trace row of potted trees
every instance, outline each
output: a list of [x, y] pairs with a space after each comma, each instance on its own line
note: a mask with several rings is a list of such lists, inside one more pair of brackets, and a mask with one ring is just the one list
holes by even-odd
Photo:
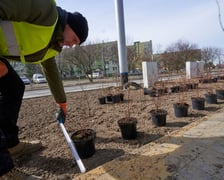
[[[219, 99], [224, 100], [224, 89], [216, 89], [214, 94], [213, 89], [207, 89], [207, 93], [203, 97], [199, 95], [198, 84], [196, 87], [197, 91], [197, 95], [191, 97], [192, 107], [192, 109], [197, 110], [204, 110], [205, 108], [205, 102], [209, 104], [217, 104], [217, 99]], [[179, 98], [179, 101], [173, 104], [174, 112], [176, 117], [187, 117], [188, 115], [189, 104], [184, 101], [184, 99]], [[152, 110], [151, 115], [152, 115], [152, 119], [155, 124], [158, 125], [162, 126], [166, 124], [165, 121], [166, 119], [167, 111], [160, 109], [156, 109], [158, 110]], [[217, 82], [215, 77], [215, 80], [206, 81], [206, 83]], [[205, 83], [204, 81], [200, 81], [201, 83]], [[183, 97], [184, 97], [183, 93], [182, 96]]]
[[[96, 134], [94, 130], [90, 129], [85, 129], [74, 133], [71, 137], [74, 143], [81, 158], [85, 159], [91, 157], [95, 152], [95, 146], [94, 141], [95, 143]], [[137, 138], [137, 118], [130, 116], [129, 90], [127, 96], [127, 111], [125, 117], [118, 120], [117, 123], [120, 129], [121, 134], [122, 138], [128, 140]], [[199, 110], [204, 110], [205, 102], [212, 104], [216, 104], [218, 99], [224, 100], [224, 90], [218, 88], [214, 94], [210, 89], [203, 97], [197, 96], [191, 97], [192, 105], [192, 109]], [[159, 104], [157, 104], [155, 109], [150, 111], [152, 122], [157, 126], [166, 126], [166, 117], [168, 113], [166, 110], [159, 108]], [[179, 98], [179, 101], [173, 104], [174, 112], [176, 117], [184, 117], [188, 116], [189, 103], [184, 102], [184, 99]], [[122, 92], [112, 95], [104, 96], [105, 103], [116, 103], [112, 101], [114, 95], [119, 95], [118, 102], [124, 101], [124, 95]], [[164, 92], [158, 91], [155, 97], [158, 102], [161, 94], [162, 96]], [[99, 98], [99, 104], [105, 104], [101, 102]]]

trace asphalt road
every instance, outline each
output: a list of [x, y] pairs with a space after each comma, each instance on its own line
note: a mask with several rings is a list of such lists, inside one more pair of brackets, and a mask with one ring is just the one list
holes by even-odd
[[[71, 92], [77, 92], [87, 90], [92, 90], [99, 89], [103, 87], [106, 88], [106, 87], [115, 86], [117, 85], [117, 83], [111, 82], [106, 82], [108, 83], [103, 83], [103, 86], [102, 83], [86, 84], [81, 85], [67, 86], [64, 87], [66, 93]], [[39, 97], [51, 95], [51, 93], [48, 87], [43, 88], [45, 89], [30, 90], [26, 90], [23, 97], [24, 99], [29, 98]]]
[[[100, 83], [100, 81], [97, 83], [89, 83], [89, 81], [82, 81], [84, 82], [78, 81], [72, 81], [64, 82], [64, 88], [66, 93], [73, 92], [78, 92], [86, 90], [92, 90], [109, 87], [118, 85], [118, 82], [114, 82], [116, 81], [110, 79], [107, 81], [102, 81], [102, 78]], [[39, 85], [37, 84], [33, 85], [33, 86], [37, 86], [32, 88], [32, 85], [28, 89], [26, 86], [26, 90], [23, 98], [30, 98], [46, 96], [51, 95], [51, 93], [46, 83], [43, 85]], [[142, 77], [135, 77], [129, 79], [129, 82], [135, 82], [140, 84], [144, 82], [143, 81]], [[160, 77], [159, 81], [163, 80], [167, 80], [169, 78], [166, 76], [164, 77]], [[179, 76], [172, 76], [172, 78], [168, 77], [171, 79], [176, 79], [181, 77]], [[97, 82], [96, 80], [95, 82]]]

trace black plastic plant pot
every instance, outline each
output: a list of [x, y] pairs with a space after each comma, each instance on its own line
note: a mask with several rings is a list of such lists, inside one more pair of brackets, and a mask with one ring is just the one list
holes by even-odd
[[192, 85], [192, 89], [197, 89], [198, 87], [198, 83], [193, 83]]
[[180, 86], [174, 86], [170, 88], [172, 93], [175, 93], [180, 92]]
[[149, 89], [148, 88], [144, 88], [143, 91], [144, 95], [148, 95], [149, 93]]
[[212, 82], [217, 82], [218, 80], [217, 76], [216, 78], [212, 78]]
[[192, 108], [195, 110], [204, 110], [205, 108], [205, 98], [199, 97], [193, 97], [191, 98], [192, 102]]
[[112, 94], [108, 94], [106, 97], [106, 101], [108, 102], [112, 102], [112, 97], [113, 95]]
[[186, 103], [176, 103], [174, 104], [173, 104], [175, 116], [178, 117], [187, 117], [188, 115], [188, 111], [189, 105]]
[[81, 129], [83, 130], [79, 130], [72, 134], [71, 138], [81, 159], [83, 159], [90, 158], [95, 152], [95, 142], [96, 134], [94, 130], [90, 129]]
[[112, 101], [113, 103], [117, 103], [121, 102], [121, 98], [120, 94], [117, 94], [112, 96]]
[[219, 99], [224, 100], [224, 90], [222, 89], [217, 89], [216, 91], [217, 99]]
[[217, 95], [212, 93], [207, 93], [209, 94], [205, 94], [205, 101], [209, 104], [217, 104]]
[[98, 98], [99, 102], [99, 104], [106, 104], [106, 98], [103, 96]]
[[166, 121], [167, 111], [162, 109], [158, 109], [156, 110], [151, 110], [150, 112], [153, 124], [155, 124], [157, 126], [164, 126], [166, 125]]
[[124, 101], [124, 94], [122, 93], [120, 93], [120, 101]]
[[201, 79], [200, 78], [199, 83], [212, 83], [213, 81], [213, 80], [209, 78], [207, 79]]
[[188, 90], [193, 89], [193, 87], [192, 83], [187, 83], [186, 86], [187, 91]]
[[137, 119], [133, 117], [129, 117], [131, 118], [123, 118], [118, 120], [118, 122], [117, 122], [121, 131], [122, 138], [128, 140], [135, 139], [137, 136], [137, 126], [136, 128], [137, 123]]

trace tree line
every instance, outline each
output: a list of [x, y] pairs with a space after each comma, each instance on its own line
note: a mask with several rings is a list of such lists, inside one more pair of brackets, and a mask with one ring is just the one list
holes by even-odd
[[[91, 74], [97, 69], [102, 71], [106, 76], [110, 76], [115, 74], [119, 75], [119, 67], [118, 54], [117, 43], [115, 40], [114, 42], [104, 43], [89, 43], [84, 46], [76, 46], [72, 48], [64, 48], [56, 57], [56, 61], [60, 72], [63, 78], [73, 78], [82, 77], [87, 78], [91, 81], [93, 81]], [[206, 68], [210, 68], [214, 66], [215, 62], [222, 64], [222, 49], [215, 47], [207, 47], [199, 49], [197, 45], [183, 40], [179, 40], [176, 42], [171, 44], [162, 52], [153, 54], [151, 53], [144, 53], [144, 52], [137, 54], [136, 50], [134, 45], [127, 46], [127, 52], [128, 70], [140, 69], [141, 71], [142, 65], [142, 61], [157, 61], [159, 68], [165, 68], [171, 71], [179, 71], [185, 68], [186, 61], [204, 61]], [[27, 77], [32, 77], [32, 74], [42, 72], [40, 66], [31, 64], [26, 64], [18, 70], [19, 74], [23, 74], [29, 76]], [[18, 67], [18, 63], [12, 62], [12, 64], [15, 68]], [[150, 51], [144, 51], [147, 52], [152, 52]]]

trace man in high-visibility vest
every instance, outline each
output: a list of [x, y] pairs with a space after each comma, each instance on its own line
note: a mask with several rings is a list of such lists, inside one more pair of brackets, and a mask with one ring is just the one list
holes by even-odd
[[0, 178], [17, 179], [39, 179], [39, 178], [19, 172], [14, 166], [13, 160], [20, 156], [34, 152], [40, 149], [42, 143], [38, 141], [21, 141], [18, 137], [18, 131], [17, 120], [24, 92], [25, 87], [23, 82], [12, 67], [8, 61], [9, 60], [19, 61], [23, 63], [38, 63], [40, 64], [48, 82], [52, 94], [56, 102], [61, 109], [63, 114], [66, 115], [66, 97], [61, 79], [55, 60], [55, 56], [65, 45], [71, 47], [74, 45], [79, 45], [85, 41], [88, 35], [88, 24], [86, 18], [77, 12], [73, 13], [68, 12], [57, 6], [54, 0], [1, 0], [0, 3]]

